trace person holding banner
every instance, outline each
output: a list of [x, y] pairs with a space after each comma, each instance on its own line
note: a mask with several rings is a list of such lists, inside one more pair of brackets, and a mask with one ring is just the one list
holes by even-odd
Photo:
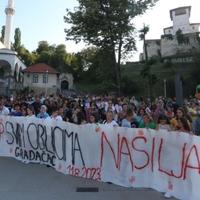
[[9, 115], [10, 113], [9, 109], [4, 105], [4, 100], [2, 97], [0, 100], [0, 115]]
[[31, 105], [29, 105], [26, 110], [27, 110], [27, 116], [25, 117], [32, 118], [36, 118], [35, 113], [34, 107]]
[[46, 105], [42, 105], [40, 109], [40, 112], [37, 116], [37, 118], [45, 119], [49, 118], [49, 114], [47, 113], [47, 109]]
[[126, 115], [125, 119], [122, 120], [122, 122], [121, 127], [125, 127], [130, 128], [132, 127], [132, 124], [131, 124], [133, 120], [133, 111], [130, 109], [128, 109], [126, 113]]
[[145, 128], [156, 129], [156, 125], [154, 121], [152, 119], [148, 114], [145, 114], [143, 117], [143, 122], [139, 124], [139, 128]]
[[14, 108], [10, 114], [12, 116], [18, 117], [22, 116], [22, 113], [20, 108], [20, 104], [16, 104], [15, 103]]
[[51, 119], [53, 119], [57, 121], [63, 121], [63, 119], [61, 115], [59, 115], [59, 108], [54, 108], [52, 111]]
[[158, 119], [158, 121], [157, 128], [155, 129], [160, 130], [164, 130], [171, 131], [171, 129], [168, 118], [166, 118], [168, 117], [164, 115], [160, 115]]
[[200, 104], [197, 109], [197, 117], [193, 123], [193, 130], [195, 135], [200, 136]]
[[181, 107], [179, 107], [176, 112], [176, 115], [170, 122], [172, 129], [173, 130], [175, 131], [180, 129], [178, 121], [180, 118], [185, 118], [187, 121], [189, 127], [191, 127], [190, 124], [189, 120], [187, 120], [184, 109]]
[[109, 125], [115, 126], [119, 126], [115, 120], [112, 118], [114, 118], [113, 113], [112, 111], [108, 111], [106, 114], [106, 120], [102, 123]]
[[182, 117], [180, 118], [179, 118], [177, 122], [178, 122], [178, 126], [176, 127], [178, 128], [177, 131], [182, 132], [191, 133], [191, 131], [190, 127], [186, 118]]
[[94, 124], [92, 123], [97, 123], [98, 121], [95, 113], [91, 113], [89, 119], [89, 123]]

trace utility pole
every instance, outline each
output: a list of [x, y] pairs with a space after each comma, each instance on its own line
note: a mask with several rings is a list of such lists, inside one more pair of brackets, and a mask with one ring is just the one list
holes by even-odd
[[182, 81], [180, 77], [180, 75], [177, 71], [175, 78], [175, 86], [176, 100], [178, 105], [181, 106], [183, 105], [183, 92]]
[[164, 81], [164, 96], [166, 99], [167, 95], [167, 91], [166, 84], [166, 79], [162, 80]]
[[48, 70], [46, 70], [46, 74], [45, 83], [45, 97], [47, 97], [47, 91], [48, 77]]

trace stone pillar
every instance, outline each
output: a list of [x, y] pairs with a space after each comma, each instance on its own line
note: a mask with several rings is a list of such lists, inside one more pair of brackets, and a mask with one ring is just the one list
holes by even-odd
[[6, 9], [5, 8], [6, 18], [5, 33], [4, 44], [6, 48], [10, 49], [11, 45], [11, 40], [12, 24], [12, 16], [13, 16], [15, 11], [14, 8], [14, 0], [8, 0], [8, 5]]

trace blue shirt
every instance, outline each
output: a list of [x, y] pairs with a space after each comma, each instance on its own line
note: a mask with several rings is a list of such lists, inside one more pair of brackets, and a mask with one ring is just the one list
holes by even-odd
[[37, 116], [37, 118], [45, 119], [49, 117], [49, 114], [45, 112], [46, 113], [39, 113]]
[[122, 122], [121, 126], [124, 127], [131, 128], [131, 124], [127, 119], [123, 119]]

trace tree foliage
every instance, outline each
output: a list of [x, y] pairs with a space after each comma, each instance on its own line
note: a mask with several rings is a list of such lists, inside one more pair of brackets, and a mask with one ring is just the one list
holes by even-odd
[[159, 78], [155, 75], [157, 74], [152, 73], [152, 69], [151, 68], [153, 64], [155, 64], [153, 60], [149, 60], [144, 66], [143, 69], [142, 69], [140, 74], [143, 79], [146, 83], [146, 87], [148, 92], [148, 96], [151, 97], [153, 96], [153, 86], [157, 83], [158, 79]]
[[140, 30], [139, 31], [140, 35], [139, 36], [140, 40], [144, 41], [143, 42], [144, 51], [145, 57], [145, 62], [149, 61], [148, 60], [148, 55], [147, 46], [146, 39], [146, 35], [149, 31], [149, 26], [147, 26], [144, 24], [142, 29]]
[[14, 39], [13, 48], [16, 50], [14, 51], [18, 51], [21, 47], [21, 32], [19, 28], [17, 28], [15, 30]]
[[38, 43], [38, 47], [35, 52], [36, 58], [36, 62], [40, 62], [45, 63], [53, 67], [59, 71], [62, 72], [71, 72], [72, 70], [70, 67], [70, 59], [69, 61], [70, 56], [71, 55], [66, 52], [66, 47], [64, 44], [54, 45], [49, 45], [47, 41], [41, 41]]
[[200, 83], [200, 79], [198, 75], [199, 73], [200, 75], [200, 66], [199, 68], [200, 64], [200, 50], [196, 50], [198, 51], [193, 52], [193, 59], [195, 66], [195, 68], [191, 71], [190, 76], [191, 80], [194, 84], [195, 85], [199, 84]]
[[155, 5], [151, 0], [78, 0], [79, 4], [78, 8], [73, 12], [67, 10], [67, 13], [64, 17], [65, 22], [71, 25], [71, 27], [65, 30], [67, 40], [73, 40], [77, 42], [83, 41], [109, 51], [111, 58], [115, 76], [116, 78], [116, 84], [119, 92], [120, 92], [121, 82], [121, 73], [120, 69], [121, 59], [123, 53], [136, 49], [135, 44], [135, 29], [132, 23], [132, 19], [136, 16], [144, 13], [149, 7]]
[[3, 43], [4, 43], [5, 31], [5, 26], [2, 26], [1, 33], [0, 41]]
[[15, 30], [14, 39], [14, 43], [13, 43], [11, 48], [15, 51], [17, 52], [19, 58], [24, 62], [26, 66], [28, 66], [34, 63], [35, 61], [35, 55], [30, 52], [29, 51], [29, 50], [24, 47], [25, 46], [21, 44], [21, 33], [20, 28], [16, 28]]

